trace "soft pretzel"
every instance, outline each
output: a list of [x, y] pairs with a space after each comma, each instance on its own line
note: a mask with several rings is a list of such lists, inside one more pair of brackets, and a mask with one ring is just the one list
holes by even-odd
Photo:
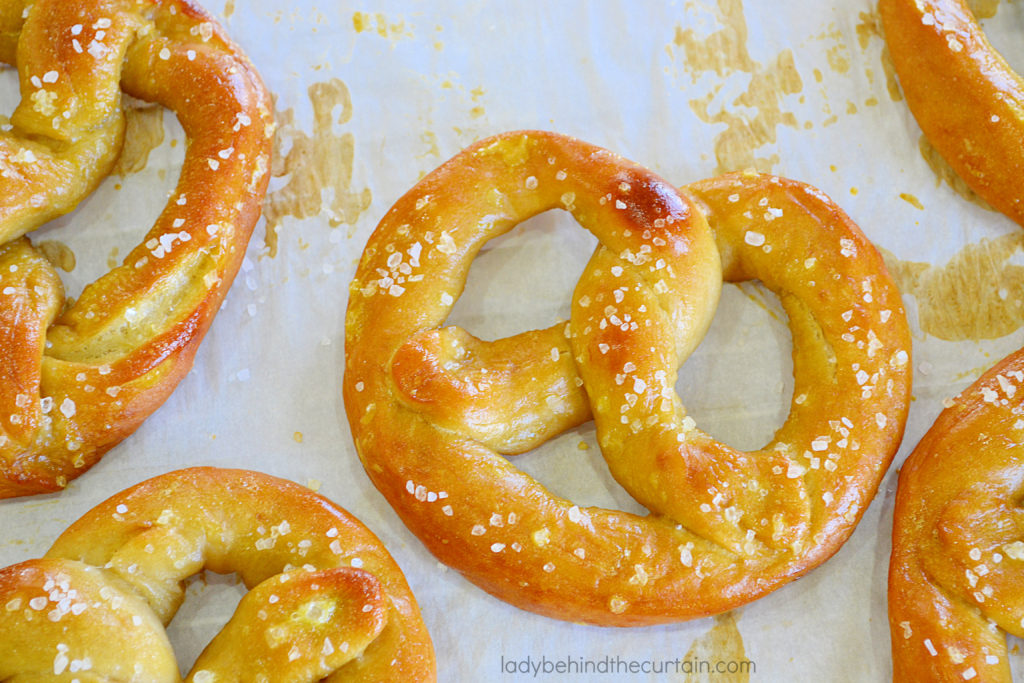
[[220, 681], [435, 681], [435, 663], [432, 645], [405, 577], [378, 539], [355, 518], [328, 500], [296, 484], [253, 472], [196, 467], [157, 477], [118, 494], [93, 509], [64, 532], [43, 560], [34, 560], [0, 570], [0, 680], [38, 680], [32, 676], [82, 672], [83, 679], [146, 682], [181, 681], [165, 630], [184, 598], [185, 579], [205, 569], [222, 573], [236, 572], [249, 588], [230, 621], [201, 654], [187, 680], [196, 683]]
[[1024, 349], [1008, 356], [952, 400], [935, 421], [901, 469], [894, 511], [893, 545], [889, 575], [889, 613], [895, 681], [943, 680], [1011, 681], [1006, 638], [998, 629], [1024, 638], [1024, 513], [1019, 504], [1024, 491], [1024, 456], [1020, 453], [1024, 432]]
[[[272, 126], [268, 95], [248, 60], [208, 15], [187, 0], [11, 0], [0, 9], [0, 58], [18, 65], [23, 99], [12, 117], [13, 130], [0, 138], [0, 365], [0, 498], [58, 490], [91, 466], [163, 402], [190, 367], [195, 353], [240, 265], [266, 189]], [[74, 305], [67, 305], [56, 271], [22, 234], [50, 218], [70, 210], [105, 175], [119, 150], [124, 126], [120, 103], [121, 91], [175, 110], [189, 140], [179, 183], [155, 225], [117, 268], [86, 287]]]
[[[820, 192], [800, 183], [759, 174], [736, 174], [688, 186], [682, 193], [652, 173], [597, 147], [549, 132], [515, 132], [478, 142], [427, 176], [392, 207], [371, 237], [351, 287], [346, 336], [345, 403], [357, 449], [370, 477], [409, 527], [435, 555], [496, 596], [523, 608], [558, 618], [608, 625], [638, 625], [700, 617], [735, 607], [776, 589], [830, 557], [856, 526], [900, 442], [908, 404], [910, 339], [900, 298], [877, 253], [849, 218]], [[793, 329], [795, 386], [791, 414], [770, 444], [755, 453], [738, 452], [698, 431], [673, 390], [678, 366], [700, 341], [712, 314], [723, 279], [760, 279], [780, 296]], [[479, 341], [461, 329], [441, 327], [463, 288], [471, 260], [485, 242], [530, 216], [551, 208], [566, 209], [601, 241], [575, 290], [571, 321], [494, 342]], [[503, 458], [529, 449], [592, 416], [611, 474], [652, 513], [646, 517], [598, 508], [583, 508], [554, 495]]]
[[909, 107], [926, 137], [971, 189], [1018, 224], [1024, 226], [1024, 195], [1020, 187], [1020, 178], [1024, 176], [1024, 82], [987, 40], [965, 0], [880, 0], [879, 7], [889, 51]]

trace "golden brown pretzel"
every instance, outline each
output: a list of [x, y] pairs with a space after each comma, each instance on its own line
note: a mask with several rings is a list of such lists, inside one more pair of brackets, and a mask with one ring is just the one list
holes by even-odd
[[[268, 95], [248, 60], [207, 14], [187, 0], [38, 0], [31, 4], [10, 0], [0, 11], [0, 58], [18, 65], [23, 98], [12, 119], [13, 130], [0, 138], [0, 349], [0, 498], [59, 490], [135, 429], [167, 397], [185, 373], [240, 264], [266, 189], [272, 126]], [[103, 177], [119, 150], [123, 125], [121, 91], [175, 110], [189, 139], [179, 183], [155, 225], [118, 268], [86, 287], [76, 302], [67, 307], [55, 269], [20, 235], [52, 217], [70, 210]]]
[[184, 579], [205, 569], [223, 573], [236, 572], [249, 588], [231, 620], [198, 658], [187, 680], [202, 683], [217, 681], [432, 681], [436, 678], [433, 648], [403, 574], [377, 538], [356, 519], [328, 500], [296, 484], [253, 472], [196, 467], [157, 477], [118, 494], [90, 511], [63, 533], [45, 557], [0, 570], [0, 680], [36, 680], [37, 675], [88, 672], [87, 680], [180, 681], [178, 670], [162, 625], [170, 622], [184, 598]]
[[[908, 404], [910, 339], [900, 299], [877, 253], [845, 214], [813, 187], [771, 176], [736, 174], [688, 186], [682, 193], [647, 170], [581, 141], [543, 132], [515, 132], [478, 142], [427, 176], [389, 210], [370, 239], [351, 287], [347, 321], [344, 396], [353, 435], [368, 474], [406, 523], [436, 556], [488, 591], [520, 607], [563, 619], [610, 625], [646, 624], [705, 616], [748, 602], [803, 574], [836, 552], [861, 517], [900, 442]], [[790, 317], [794, 341], [794, 396], [790, 418], [763, 450], [745, 454], [715, 441], [695, 428], [673, 389], [678, 367], [704, 334], [724, 275], [727, 280], [760, 279], [778, 294]], [[460, 329], [440, 327], [463, 288], [471, 260], [486, 241], [549, 208], [565, 208], [601, 241], [573, 294], [572, 320], [496, 342], [481, 342]], [[592, 417], [612, 475], [653, 513], [647, 517], [578, 505], [553, 495], [502, 457], [522, 452]]]
[[1020, 225], [1024, 226], [1024, 195], [1019, 182], [1024, 175], [1024, 82], [989, 43], [965, 0], [880, 0], [879, 6], [889, 51], [910, 109], [927, 138], [972, 190]]
[[889, 575], [889, 613], [895, 681], [1011, 681], [1006, 638], [998, 629], [1024, 637], [1024, 512], [1020, 503], [1024, 490], [1024, 457], [1020, 451], [1024, 430], [1024, 349], [1002, 360], [962, 393], [941, 413], [901, 469], [894, 511], [893, 547]]

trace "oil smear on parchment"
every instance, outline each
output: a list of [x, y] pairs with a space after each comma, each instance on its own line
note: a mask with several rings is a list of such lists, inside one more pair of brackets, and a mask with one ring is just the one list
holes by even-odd
[[43, 254], [46, 259], [55, 267], [70, 273], [75, 269], [77, 262], [76, 257], [71, 248], [64, 243], [58, 240], [44, 240], [39, 242], [35, 245]]
[[968, 0], [968, 5], [974, 14], [976, 18], [980, 20], [995, 17], [1001, 0]]
[[388, 38], [394, 41], [398, 39], [414, 37], [411, 29], [404, 21], [390, 22], [384, 14], [380, 13], [371, 14], [366, 12], [356, 11], [352, 17], [353, 27], [356, 33], [372, 32], [382, 38]]
[[324, 215], [333, 228], [342, 224], [353, 225], [371, 203], [370, 189], [353, 190], [352, 177], [355, 142], [352, 133], [337, 133], [334, 126], [346, 124], [352, 116], [352, 105], [348, 89], [340, 79], [312, 84], [308, 90], [313, 112], [313, 131], [310, 135], [296, 126], [294, 110], [290, 108], [275, 113], [278, 126], [275, 136], [271, 173], [273, 178], [286, 178], [286, 184], [268, 193], [262, 210], [267, 221], [266, 242], [271, 257], [277, 254], [279, 228], [284, 218], [290, 216], [299, 220]]
[[137, 173], [145, 169], [151, 152], [162, 144], [165, 136], [163, 116], [164, 110], [161, 106], [128, 106], [124, 111], [126, 124], [124, 145], [120, 156], [113, 169], [114, 174], [122, 176]]
[[925, 136], [921, 134], [918, 145], [921, 155], [936, 177], [936, 185], [944, 183], [964, 199], [990, 211], [995, 211], [988, 202], [974, 192], [941, 155], [938, 151]]
[[915, 208], [923, 211], [924, 207], [920, 200], [914, 195], [909, 193], [900, 193], [899, 196], [900, 198], [910, 204]]
[[[887, 47], [884, 42], [884, 34], [881, 18], [877, 11], [863, 11], [858, 13], [858, 22], [855, 28], [859, 45], [862, 51], [866, 51], [874, 38], [882, 41], [880, 60], [888, 94], [892, 101], [899, 101], [903, 99], [902, 92], [899, 86], [896, 72]], [[870, 82], [874, 83], [874, 70], [867, 69], [866, 74]]]
[[[705, 634], [694, 641], [685, 656], [685, 661], [691, 663], [691, 671], [687, 673], [683, 679], [686, 683], [746, 683], [750, 680], [750, 663], [746, 656], [742, 637], [737, 627], [735, 616], [730, 612], [714, 617], [714, 626]], [[711, 668], [710, 672], [703, 671], [703, 668]], [[718, 670], [726, 671], [720, 674]]]
[[947, 341], [994, 339], [1010, 334], [1024, 326], [1024, 266], [1014, 262], [1024, 263], [1024, 231], [1016, 230], [1008, 235], [967, 245], [952, 257], [947, 263], [938, 265], [900, 260], [882, 250], [886, 264], [903, 294], [912, 296], [916, 299], [920, 328], [928, 334]]
[[[720, 78], [709, 93], [690, 101], [691, 108], [702, 122], [727, 126], [715, 139], [714, 146], [718, 173], [747, 168], [769, 171], [778, 160], [778, 155], [759, 156], [758, 149], [777, 141], [777, 128], [781, 125], [796, 128], [798, 123], [794, 113], [783, 111], [783, 98], [802, 92], [803, 82], [795, 67], [792, 50], [786, 48], [765, 65], [753, 59], [747, 49], [748, 30], [741, 0], [717, 0], [716, 15], [722, 28], [702, 38], [693, 30], [677, 26], [669, 52], [674, 55], [676, 48], [682, 51], [683, 66], [695, 84], [703, 73], [713, 72]], [[750, 78], [746, 89], [729, 103], [723, 104], [718, 101], [729, 76], [737, 73], [745, 74]]]

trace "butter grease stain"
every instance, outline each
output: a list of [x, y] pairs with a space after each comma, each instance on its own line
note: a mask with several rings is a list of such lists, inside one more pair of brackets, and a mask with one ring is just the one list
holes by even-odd
[[723, 27], [703, 39], [698, 38], [693, 28], [684, 30], [677, 24], [673, 43], [684, 50], [685, 67], [690, 73], [694, 82], [700, 74], [713, 70], [720, 77], [725, 77], [736, 71], [751, 73], [759, 66], [751, 57], [747, 48], [748, 33], [741, 0], [718, 0], [718, 17]]
[[1009, 334], [1024, 326], [1024, 267], [1011, 262], [1012, 257], [1024, 250], [1024, 232], [1017, 230], [1005, 236], [967, 245], [946, 263], [939, 265], [901, 260], [884, 250], [880, 250], [887, 266], [902, 293], [916, 298], [920, 326], [923, 331], [942, 340], [953, 341], [996, 339]]
[[936, 177], [936, 185], [944, 183], [961, 197], [989, 211], [995, 211], [988, 202], [974, 192], [941, 155], [926, 137], [922, 134], [919, 139], [918, 147], [921, 155]]
[[899, 198], [909, 203], [915, 208], [919, 210], [924, 210], [924, 206], [916, 196], [908, 193], [900, 193]]
[[845, 74], [849, 73], [851, 67], [849, 50], [843, 39], [843, 34], [832, 26], [831, 29], [821, 38], [834, 40], [835, 44], [830, 47], [826, 52], [826, 59], [832, 71], [841, 74]]
[[[748, 30], [741, 0], [718, 0], [716, 13], [723, 28], [701, 39], [693, 30], [676, 27], [673, 45], [683, 50], [684, 66], [694, 83], [703, 73], [712, 72], [722, 78], [738, 72], [750, 75], [748, 87], [727, 106], [712, 106], [724, 85], [716, 85], [711, 92], [690, 101], [691, 109], [703, 123], [725, 124], [725, 130], [715, 137], [714, 147], [717, 163], [716, 174], [750, 167], [765, 172], [778, 162], [778, 155], [757, 156], [756, 149], [777, 142], [777, 128], [782, 125], [798, 129], [798, 122], [794, 114], [781, 110], [784, 96], [800, 93], [804, 84], [795, 67], [792, 50], [781, 51], [767, 66], [755, 61], [747, 50]], [[748, 109], [757, 112], [752, 116], [746, 113]]]
[[[881, 18], [877, 11], [860, 12], [858, 16], [859, 20], [855, 28], [858, 39], [858, 43], [862, 51], [866, 51], [872, 40], [876, 38], [882, 40], [882, 44], [880, 60], [886, 84], [887, 91], [892, 101], [901, 101], [903, 98], [894, 66], [884, 39]], [[873, 72], [867, 71], [869, 82], [874, 82]]]
[[[743, 640], [736, 624], [736, 619], [732, 612], [714, 616], [714, 626], [705, 634], [695, 640], [685, 655], [685, 662], [708, 662], [713, 669], [718, 662], [725, 666], [747, 662]], [[735, 673], [726, 673], [690, 671], [681, 679], [687, 683], [748, 683], [750, 676], [749, 671], [739, 671]]]
[[157, 106], [136, 108], [128, 107], [124, 112], [126, 124], [125, 139], [121, 154], [112, 172], [123, 177], [127, 175], [137, 173], [145, 169], [151, 152], [163, 143], [165, 135], [163, 118], [164, 108]]
[[370, 206], [372, 197], [369, 187], [356, 191], [351, 188], [355, 140], [351, 133], [335, 134], [334, 124], [343, 125], [352, 117], [352, 105], [348, 89], [340, 79], [334, 79], [309, 86], [308, 93], [312, 104], [314, 127], [312, 135], [297, 129], [293, 108], [276, 112], [278, 126], [275, 136], [271, 173], [274, 178], [289, 178], [285, 186], [267, 194], [263, 209], [267, 221], [266, 242], [271, 257], [277, 254], [279, 228], [284, 218], [290, 216], [299, 220], [324, 215], [332, 228], [343, 224], [354, 225], [361, 214]]
[[69, 273], [75, 269], [77, 262], [74, 252], [64, 243], [58, 240], [45, 240], [37, 243], [35, 246], [53, 266]]
[[967, 4], [978, 20], [988, 19], [994, 17], [998, 11], [1000, 0], [968, 0]]
[[390, 22], [384, 14], [380, 13], [371, 14], [366, 12], [357, 11], [353, 15], [352, 24], [356, 33], [372, 32], [383, 38], [394, 40], [414, 37], [411, 31], [406, 25], [404, 21]]

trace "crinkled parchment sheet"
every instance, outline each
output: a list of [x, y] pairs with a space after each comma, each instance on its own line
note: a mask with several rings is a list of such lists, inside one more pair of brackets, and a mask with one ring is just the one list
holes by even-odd
[[[212, 0], [207, 4], [252, 57], [275, 96], [280, 128], [271, 192], [242, 270], [187, 379], [141, 429], [61, 494], [0, 503], [0, 567], [40, 555], [63, 528], [99, 501], [133, 483], [181, 466], [205, 464], [253, 468], [308, 484], [355, 513], [385, 541], [413, 585], [436, 645], [441, 681], [533, 679], [503, 671], [526, 660], [722, 658], [755, 662], [751, 680], [887, 680], [890, 668], [885, 589], [896, 468], [950, 397], [1021, 342], [1024, 231], [967, 197], [921, 139], [886, 63], [874, 5], [866, 0], [778, 2], [691, 0], [684, 2], [391, 2], [337, 3]], [[427, 172], [471, 142], [490, 134], [517, 128], [553, 129], [610, 148], [680, 183], [750, 166], [813, 183], [835, 198], [884, 252], [903, 289], [914, 334], [914, 397], [904, 447], [855, 534], [834, 558], [805, 578], [724, 617], [662, 627], [625, 630], [588, 627], [542, 618], [496, 601], [435, 561], [403, 526], [365, 476], [351, 442], [340, 393], [347, 287], [367, 238], [389, 205]], [[783, 421], [791, 392], [789, 335], [778, 302], [757, 285], [727, 286], [710, 337], [681, 371], [678, 390], [700, 426], [739, 447], [759, 447]], [[595, 241], [563, 215], [544, 214], [487, 247], [473, 267], [469, 284], [451, 319], [480, 336], [495, 338], [567, 317], [570, 293]], [[113, 176], [73, 214], [36, 233], [72, 271], [64, 278], [72, 295], [121, 258], [146, 230], [175, 182], [185, 141], [173, 115], [143, 108], [132, 113], [134, 131], [121, 176]], [[551, 488], [580, 502], [638, 509], [608, 476], [589, 424], [516, 461]], [[170, 630], [186, 669], [244, 590], [232, 577], [209, 576], [192, 584], [191, 596]], [[979, 6], [989, 34], [1019, 68], [1024, 66], [1023, 3], [988, 1]], [[681, 674], [551, 677], [546, 680], [690, 680]], [[14, 73], [0, 77], [4, 109], [11, 112], [17, 97]]]

